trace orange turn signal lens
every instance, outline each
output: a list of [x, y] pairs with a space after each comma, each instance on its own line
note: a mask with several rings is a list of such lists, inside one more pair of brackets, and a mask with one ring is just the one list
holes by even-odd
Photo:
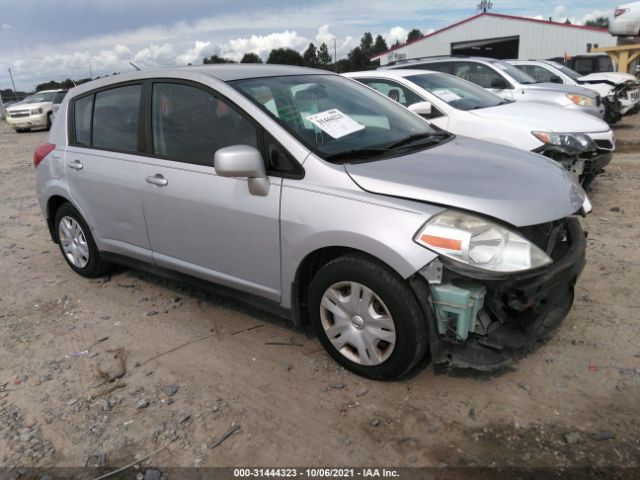
[[436, 236], [430, 235], [422, 235], [419, 239], [423, 242], [434, 247], [457, 251], [462, 251], [462, 241], [454, 239]]

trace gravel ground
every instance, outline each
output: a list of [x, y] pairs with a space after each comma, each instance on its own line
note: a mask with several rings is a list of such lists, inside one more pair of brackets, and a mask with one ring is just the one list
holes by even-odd
[[[171, 441], [170, 445], [145, 462], [145, 466], [319, 465], [338, 466], [517, 466], [521, 467], [638, 466], [640, 459], [638, 400], [640, 396], [640, 302], [637, 291], [640, 275], [640, 154], [617, 154], [607, 173], [595, 181], [591, 194], [595, 212], [583, 221], [589, 235], [588, 265], [579, 283], [574, 309], [549, 342], [501, 374], [484, 375], [438, 372], [427, 366], [405, 381], [392, 383], [366, 381], [343, 370], [328, 358], [317, 341], [273, 317], [237, 303], [124, 268], [103, 279], [88, 280], [73, 274], [50, 239], [36, 201], [32, 155], [35, 146], [46, 139], [46, 132], [16, 134], [0, 122], [0, 320], [0, 466], [42, 466], [123, 465]], [[99, 371], [122, 378], [105, 386]], [[638, 128], [617, 127], [632, 139]], [[233, 434], [216, 448], [217, 438], [233, 430]], [[124, 347], [124, 364], [116, 350]]]

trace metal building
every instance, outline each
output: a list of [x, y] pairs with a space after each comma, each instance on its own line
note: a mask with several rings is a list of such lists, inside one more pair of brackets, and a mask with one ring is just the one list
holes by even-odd
[[489, 57], [503, 59], [539, 59], [586, 54], [593, 48], [615, 46], [617, 39], [610, 35], [607, 29], [567, 24], [550, 21], [492, 13], [482, 13], [434, 32], [412, 42], [391, 49], [371, 58], [380, 61], [381, 66], [393, 61], [436, 55], [468, 55]]

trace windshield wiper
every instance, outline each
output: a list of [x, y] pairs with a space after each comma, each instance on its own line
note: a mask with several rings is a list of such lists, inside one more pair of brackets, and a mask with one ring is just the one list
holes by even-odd
[[325, 157], [325, 160], [330, 161], [340, 160], [344, 160], [356, 158], [368, 158], [377, 156], [382, 155], [387, 153], [392, 150], [389, 148], [364, 148], [362, 149], [354, 149], [329, 155]]
[[443, 138], [450, 136], [449, 132], [439, 132], [437, 133], [429, 133], [413, 134], [388, 146], [389, 149], [394, 149], [409, 145], [414, 143], [420, 140], [427, 139], [432, 140], [431, 142], [427, 142], [428, 144], [433, 143], [437, 143]]

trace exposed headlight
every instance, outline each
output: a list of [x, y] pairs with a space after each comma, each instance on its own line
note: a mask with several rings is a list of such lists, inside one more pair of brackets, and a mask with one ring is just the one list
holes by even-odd
[[567, 153], [578, 154], [589, 151], [594, 151], [598, 149], [594, 141], [587, 134], [573, 133], [559, 133], [551, 132], [533, 131], [532, 134], [539, 140], [545, 144], [559, 147], [565, 149]]
[[44, 113], [42, 108], [33, 108], [35, 109], [31, 109], [31, 115], [36, 115]]
[[474, 267], [495, 272], [509, 273], [530, 270], [550, 264], [552, 260], [548, 255], [535, 245], [520, 235], [494, 222], [465, 213], [449, 210], [431, 219], [416, 235], [415, 241], [419, 244], [449, 258]]
[[568, 94], [567, 97], [568, 98], [575, 104], [581, 106], [594, 106], [595, 102], [593, 98], [588, 96], [580, 95]]
[[615, 10], [615, 16], [616, 18], [630, 11], [630, 9], [626, 8], [619, 8]]

